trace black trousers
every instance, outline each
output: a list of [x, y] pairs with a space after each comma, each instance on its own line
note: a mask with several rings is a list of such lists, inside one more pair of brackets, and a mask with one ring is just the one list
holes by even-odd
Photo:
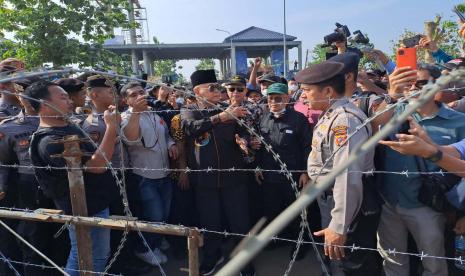
[[[14, 261], [21, 261], [21, 254], [19, 249], [19, 245], [15, 237], [7, 230], [2, 226], [0, 226], [0, 251], [4, 256], [4, 257]], [[4, 199], [0, 201], [0, 207], [15, 207], [16, 199], [17, 194], [11, 190], [8, 190]], [[0, 260], [0, 275], [11, 276], [15, 275], [4, 260]], [[16, 230], [18, 225], [19, 220], [1, 219], [7, 225], [14, 230]], [[20, 272], [21, 272], [21, 266], [17, 264], [13, 264], [14, 268]], [[10, 187], [12, 186], [10, 183]]]
[[[290, 183], [280, 183], [266, 182], [262, 184], [263, 188], [263, 197], [264, 207], [263, 211], [268, 223], [272, 221], [276, 217], [285, 209], [296, 199], [294, 191]], [[292, 222], [284, 231], [281, 235], [282, 237], [294, 239], [298, 237], [299, 225], [300, 217]]]
[[[250, 230], [249, 213], [247, 186], [243, 183], [238, 182], [236, 185], [231, 185], [227, 187], [215, 188], [204, 188], [195, 190], [197, 208], [199, 213], [200, 226], [209, 230], [221, 232], [225, 231], [244, 234]], [[216, 234], [206, 233], [204, 236], [204, 259], [213, 260], [221, 256], [221, 250], [224, 236]], [[233, 250], [232, 246], [226, 249], [225, 255], [229, 255], [229, 251]], [[235, 238], [235, 243], [241, 239]]]
[[[26, 240], [40, 251], [48, 256], [59, 265], [64, 266], [69, 252], [69, 241], [68, 236], [65, 231], [56, 239], [52, 236], [61, 228], [62, 224], [36, 222], [24, 220], [19, 220], [17, 232]], [[23, 209], [27, 209], [34, 210], [40, 208], [55, 208], [53, 201], [45, 197], [41, 192], [38, 184], [35, 179], [34, 175], [19, 175], [18, 191], [19, 207]], [[45, 260], [33, 251], [26, 245], [20, 242], [20, 247], [22, 254], [22, 260], [27, 263], [49, 265]], [[45, 269], [38, 267], [25, 265], [23, 269], [23, 275], [39, 276], [44, 275], [52, 275], [55, 273], [54, 269]]]
[[[345, 252], [346, 256], [342, 262], [342, 267], [345, 274], [349, 276], [368, 275], [381, 275], [381, 263], [382, 261], [380, 256], [376, 251], [358, 250], [351, 251], [350, 249], [346, 249]], [[366, 216], [359, 213], [359, 214], [351, 226], [347, 234], [347, 238], [346, 245], [350, 246], [350, 245], [354, 244], [357, 246], [368, 248], [377, 248], [377, 239], [376, 234], [379, 221], [379, 214], [375, 214]]]

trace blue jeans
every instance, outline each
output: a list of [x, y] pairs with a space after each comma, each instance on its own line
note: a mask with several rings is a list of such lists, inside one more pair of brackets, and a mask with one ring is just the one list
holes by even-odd
[[[144, 220], [154, 222], [167, 222], [169, 214], [172, 196], [172, 187], [173, 183], [171, 178], [167, 177], [159, 179], [151, 179], [142, 177], [139, 183], [139, 188], [142, 212], [141, 217]], [[151, 233], [143, 233], [144, 237], [152, 250], [160, 246], [162, 238], [162, 235]], [[146, 252], [147, 248], [142, 243], [138, 243], [136, 247], [136, 252]]]
[[[92, 242], [92, 247], [93, 271], [98, 272], [103, 272], [106, 264], [110, 255], [110, 228], [92, 227], [90, 229], [90, 234]], [[71, 225], [68, 227], [71, 246], [71, 248], [66, 267], [65, 271], [72, 276], [79, 276], [79, 272], [78, 255], [76, 235], [75, 225]], [[96, 217], [107, 218], [109, 217], [109, 209], [107, 208], [93, 215]]]

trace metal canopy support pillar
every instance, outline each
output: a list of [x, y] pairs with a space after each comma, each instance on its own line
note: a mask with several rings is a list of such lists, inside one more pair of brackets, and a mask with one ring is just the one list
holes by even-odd
[[302, 70], [303, 66], [302, 65], [302, 45], [303, 44], [299, 43], [298, 48], [298, 69], [299, 71]]
[[151, 75], [151, 65], [150, 58], [147, 51], [145, 50], [143, 50], [143, 58], [144, 66], [144, 70], [146, 74]]
[[234, 46], [232, 46], [231, 53], [231, 76], [237, 75], [236, 74], [236, 47]]
[[230, 59], [228, 56], [226, 59], [226, 76], [227, 78], [230, 74], [230, 67], [231, 69], [230, 64]]
[[227, 79], [225, 77], [225, 72], [224, 59], [221, 58], [220, 61], [220, 67], [221, 75], [223, 79]]
[[134, 75], [138, 75], [139, 67], [139, 63], [135, 48], [131, 50], [132, 67], [132, 72]]

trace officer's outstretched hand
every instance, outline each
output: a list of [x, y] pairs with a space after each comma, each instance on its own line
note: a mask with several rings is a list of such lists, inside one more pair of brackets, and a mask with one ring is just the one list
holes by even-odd
[[340, 246], [344, 246], [346, 241], [346, 235], [343, 235], [339, 234], [328, 228], [327, 228], [325, 229], [324, 229], [314, 233], [315, 236], [324, 236], [325, 240], [325, 245], [324, 249], [325, 255], [330, 257], [330, 259], [333, 259], [340, 260], [345, 257], [345, 255], [344, 248]]
[[305, 188], [307, 185], [309, 181], [309, 177], [308, 176], [306, 173], [302, 173], [299, 178], [299, 188]]

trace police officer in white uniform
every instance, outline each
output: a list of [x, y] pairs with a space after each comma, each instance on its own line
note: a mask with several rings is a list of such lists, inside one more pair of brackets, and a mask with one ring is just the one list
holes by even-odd
[[[319, 197], [318, 201], [322, 218], [322, 230], [314, 233], [318, 236], [324, 236], [325, 242], [325, 253], [331, 260], [331, 268], [333, 275], [376, 275], [376, 256], [366, 251], [354, 251], [346, 250], [339, 246], [348, 245], [376, 247], [376, 227], [366, 227], [374, 220], [376, 225], [377, 216], [364, 216], [377, 211], [367, 207], [367, 202], [372, 196], [363, 196], [373, 188], [374, 184], [365, 179], [362, 172], [373, 170], [373, 151], [358, 158], [357, 161], [335, 179], [333, 186]], [[371, 136], [371, 128], [369, 124], [358, 131], [356, 129], [368, 117], [344, 95], [345, 88], [344, 77], [344, 64], [337, 62], [327, 61], [300, 71], [295, 78], [299, 83], [309, 102], [309, 108], [323, 112], [314, 130], [312, 142], [312, 150], [308, 160], [308, 173], [311, 180], [309, 185], [318, 185], [332, 169], [346, 163], [351, 152]], [[348, 137], [354, 132], [354, 136]], [[369, 186], [366, 190], [363, 186]]]

